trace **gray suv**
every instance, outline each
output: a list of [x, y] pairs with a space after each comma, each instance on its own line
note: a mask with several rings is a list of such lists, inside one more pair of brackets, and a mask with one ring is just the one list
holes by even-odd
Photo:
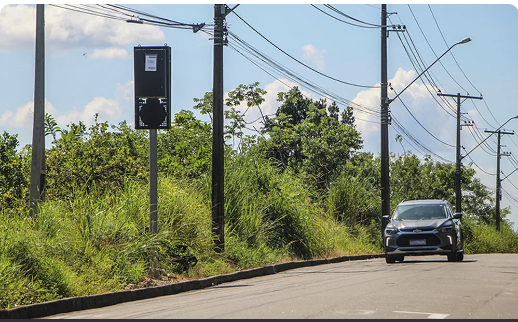
[[430, 255], [447, 255], [447, 259], [452, 262], [463, 260], [463, 238], [461, 222], [462, 213], [454, 213], [449, 203], [444, 200], [433, 200], [421, 200], [403, 201], [396, 208], [391, 217], [387, 216], [383, 216], [384, 224], [387, 223], [384, 232], [384, 244], [386, 259], [386, 263], [393, 263], [397, 261], [403, 261], [405, 256]]

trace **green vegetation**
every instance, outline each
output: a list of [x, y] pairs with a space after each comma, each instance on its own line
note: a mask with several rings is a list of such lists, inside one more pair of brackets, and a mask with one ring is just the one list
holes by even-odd
[[[380, 160], [369, 153], [359, 153], [363, 140], [355, 128], [352, 110], [348, 108], [339, 115], [337, 105], [305, 98], [297, 88], [278, 95], [281, 106], [273, 117], [264, 116], [259, 135], [244, 135], [244, 113], [235, 108], [240, 104], [259, 109], [265, 93], [255, 84], [240, 86], [230, 93], [227, 102], [225, 136], [229, 143], [225, 151], [225, 253], [214, 253], [211, 231], [211, 124], [196, 119], [191, 111], [176, 112], [171, 130], [158, 131], [158, 234], [149, 234], [148, 142], [147, 131], [132, 130], [124, 121], [117, 125], [96, 122], [90, 128], [80, 122], [60, 129], [50, 115], [46, 115], [46, 134], [53, 136], [53, 145], [46, 150], [48, 192], [35, 218], [29, 216], [30, 145], [19, 150], [17, 137], [4, 132], [0, 141], [0, 305], [3, 309], [61, 298], [119, 291], [150, 276], [151, 260], [155, 255], [163, 278], [194, 279], [293, 260], [326, 258], [349, 254], [382, 253], [380, 222]], [[501, 232], [494, 230], [494, 201], [490, 192], [474, 177], [475, 171], [468, 167], [463, 170], [465, 246], [466, 253], [518, 252], [518, 234], [504, 217], [510, 210], [502, 209]], [[437, 163], [428, 158], [422, 160], [410, 153], [391, 156], [391, 182], [392, 208], [403, 199], [444, 198], [454, 204], [454, 165]], [[195, 99], [195, 109], [212, 116], [212, 95], [209, 91], [202, 99]]]

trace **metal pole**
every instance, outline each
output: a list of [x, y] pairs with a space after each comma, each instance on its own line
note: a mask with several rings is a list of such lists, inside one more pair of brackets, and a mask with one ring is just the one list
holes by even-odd
[[215, 238], [215, 250], [219, 252], [224, 252], [224, 151], [223, 128], [223, 52], [224, 38], [223, 31], [225, 12], [225, 5], [221, 4], [215, 4], [214, 9], [214, 38], [213, 101], [213, 134], [212, 167], [212, 233]]
[[461, 207], [461, 202], [462, 198], [461, 191], [461, 170], [462, 172], [461, 165], [461, 148], [460, 129], [461, 129], [460, 122], [461, 109], [460, 111], [461, 104], [460, 97], [460, 92], [457, 95], [457, 126], [456, 149], [456, 205], [455, 212], [460, 213], [462, 212]]
[[496, 223], [496, 230], [500, 232], [500, 209], [501, 191], [500, 170], [500, 162], [501, 158], [500, 151], [501, 136], [501, 132], [499, 130], [498, 134], [497, 145], [497, 166], [496, 187], [496, 213], [495, 217]]
[[[389, 170], [389, 148], [388, 133], [389, 113], [388, 108], [389, 106], [387, 88], [387, 30], [386, 26], [387, 18], [387, 13], [386, 4], [382, 4], [381, 19], [381, 25], [383, 26], [381, 29], [381, 148], [380, 152], [381, 172], [381, 192], [382, 206], [381, 208], [382, 216], [390, 215], [390, 193]], [[382, 235], [385, 228], [385, 224], [382, 219]]]
[[38, 210], [38, 202], [44, 199], [45, 185], [45, 156], [44, 119], [45, 111], [44, 107], [45, 101], [44, 87], [45, 77], [44, 71], [45, 61], [45, 47], [44, 4], [37, 4], [36, 9], [36, 39], [35, 62], [35, 78], [34, 101], [34, 112], [33, 127], [32, 146], [31, 169], [30, 194], [30, 210], [31, 216], [36, 217]]
[[[150, 188], [150, 234], [157, 234], [157, 205], [158, 201], [157, 186], [157, 129], [149, 129], [149, 166]], [[159, 278], [160, 276], [157, 267], [157, 260], [154, 249], [152, 250], [151, 255], [152, 256], [151, 260], [153, 264], [153, 274], [155, 278]]]
[[149, 151], [149, 157], [150, 193], [150, 232], [156, 235], [157, 231], [157, 198], [158, 200], [157, 191], [157, 129], [150, 129], [149, 132], [150, 137], [149, 140], [150, 144]]

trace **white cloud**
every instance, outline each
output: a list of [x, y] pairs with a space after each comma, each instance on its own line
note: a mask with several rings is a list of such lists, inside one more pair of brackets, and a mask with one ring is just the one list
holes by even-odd
[[[24, 105], [18, 106], [15, 113], [9, 110], [0, 115], [0, 125], [8, 127], [19, 128], [30, 128], [33, 126], [34, 108], [34, 102], [30, 101]], [[56, 110], [54, 106], [46, 99], [45, 102], [45, 113], [53, 114]]]
[[315, 65], [317, 69], [321, 71], [325, 69], [326, 64], [324, 54], [325, 56], [326, 50], [324, 49], [318, 49], [313, 45], [309, 44], [302, 47], [303, 51], [304, 51], [303, 58], [311, 62]]
[[95, 49], [93, 53], [88, 57], [91, 59], [127, 59], [130, 57], [127, 51], [123, 48], [111, 47], [112, 48]]
[[133, 80], [129, 80], [124, 84], [117, 83], [116, 88], [115, 95], [115, 99], [118, 101], [122, 101], [133, 100], [134, 98], [134, 82]]
[[[63, 53], [72, 49], [90, 47], [109, 47], [133, 44], [164, 41], [165, 37], [163, 32], [156, 26], [130, 24], [122, 21], [104, 18], [46, 5], [45, 10], [46, 49], [53, 53]], [[7, 52], [21, 50], [34, 50], [36, 23], [36, 7], [21, 4], [4, 6], [0, 12], [0, 51]]]
[[98, 113], [98, 122], [110, 121], [115, 122], [121, 121], [122, 110], [118, 101], [102, 97], [95, 97], [92, 101], [88, 103], [82, 111], [75, 110], [67, 114], [62, 114], [55, 117], [58, 124], [63, 127], [71, 123], [77, 123], [82, 120], [87, 126], [94, 124], [95, 118], [95, 114]]
[[[450, 145], [455, 145], [455, 119], [448, 115], [430, 94], [425, 85], [417, 80], [400, 95], [404, 105], [398, 99], [391, 103], [389, 108], [393, 117], [418, 140], [433, 151], [448, 158], [453, 159], [449, 156], [451, 148], [435, 139], [421, 127], [420, 123], [432, 134], [440, 140]], [[358, 130], [362, 133], [364, 141], [364, 151], [380, 151], [380, 116], [361, 113], [359, 108], [355, 108], [354, 113]], [[388, 81], [395, 91], [388, 90], [388, 98], [393, 98], [415, 79], [416, 75], [415, 71], [406, 71], [399, 68], [393, 78]], [[381, 93], [380, 88], [372, 88], [358, 93], [353, 102], [379, 111], [381, 103]], [[394, 136], [397, 134], [393, 119], [392, 125], [389, 129], [390, 141], [389, 145], [395, 145]], [[414, 153], [420, 153], [408, 143], [404, 137], [403, 145]], [[437, 99], [446, 109], [445, 104], [438, 98]], [[419, 124], [407, 110], [407, 108], [419, 122]]]

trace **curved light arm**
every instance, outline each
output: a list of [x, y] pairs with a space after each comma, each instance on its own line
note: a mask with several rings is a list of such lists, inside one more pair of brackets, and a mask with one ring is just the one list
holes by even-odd
[[429, 69], [447, 53], [454, 47], [457, 45], [466, 43], [471, 41], [472, 40], [468, 37], [461, 40], [461, 41], [454, 44], [430, 65], [422, 72], [411, 82], [400, 92], [392, 99], [389, 99], [388, 104], [389, 104], [397, 98], [412, 84], [418, 79]]
[[499, 181], [502, 181], [506, 179], [508, 177], [513, 173], [518, 170], [518, 168], [515, 169], [505, 177]]
[[518, 118], [518, 115], [517, 115], [513, 117], [512, 117], [504, 123], [492, 133], [488, 136], [476, 146], [466, 154], [460, 157], [461, 160], [468, 155], [474, 150], [487, 140], [488, 138], [500, 129], [506, 124], [513, 119], [514, 119]]

